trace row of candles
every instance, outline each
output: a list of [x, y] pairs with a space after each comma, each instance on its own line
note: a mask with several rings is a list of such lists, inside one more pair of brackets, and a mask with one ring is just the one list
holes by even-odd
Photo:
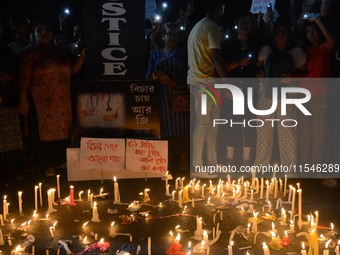
[[[248, 191], [250, 187], [249, 182], [244, 182], [243, 178], [237, 179], [237, 186], [234, 180], [232, 183], [229, 178], [225, 185], [220, 181], [217, 186], [217, 190], [211, 182], [208, 188], [208, 192], [217, 197], [223, 196], [222, 192], [225, 188], [229, 189], [233, 188], [233, 196], [235, 200], [241, 193], [241, 189], [243, 185], [244, 197], [247, 197]], [[184, 186], [184, 178], [178, 178], [175, 182], [175, 188], [180, 189], [178, 192], [178, 204], [181, 208], [183, 202], [192, 201], [193, 208], [195, 199], [189, 199], [189, 187], [191, 187], [191, 193], [193, 193], [200, 188], [199, 181], [196, 184], [194, 179], [186, 186]], [[291, 204], [291, 218], [295, 211], [295, 203], [296, 191], [299, 195], [298, 208], [298, 224], [302, 223], [302, 190], [298, 183], [296, 188], [289, 185], [289, 193], [288, 200]], [[278, 190], [282, 191], [282, 187], [283, 185], [281, 180], [273, 179], [269, 184], [268, 180], [265, 182], [267, 187], [266, 192], [266, 200], [269, 200], [269, 194], [272, 193], [277, 198]], [[116, 178], [114, 178], [114, 204], [121, 204], [119, 188]], [[38, 188], [39, 190], [40, 206], [42, 206], [42, 195], [41, 182], [39, 186], [35, 186], [35, 209], [38, 209]], [[47, 191], [48, 197], [48, 210], [53, 208], [55, 188]], [[259, 181], [257, 178], [254, 180], [256, 193], [260, 192], [260, 199], [263, 198], [263, 187], [264, 181], [261, 177], [261, 187], [259, 192]], [[96, 201], [93, 205], [92, 220], [95, 222], [100, 221], [99, 218]], [[6, 199], [8, 197], [4, 195], [3, 208], [4, 221], [8, 213], [8, 208], [9, 204]], [[174, 190], [171, 195], [169, 192], [168, 173], [166, 173], [166, 196], [172, 196], [172, 200], [175, 200], [174, 195]], [[69, 200], [71, 206], [75, 206], [74, 199], [74, 187], [71, 185]], [[18, 192], [19, 212], [20, 216], [22, 213], [22, 192]], [[144, 189], [144, 201], [150, 201], [149, 189]], [[59, 176], [57, 176], [57, 187], [58, 197], [60, 200], [60, 191]], [[285, 177], [283, 197], [286, 195], [287, 180]], [[89, 195], [88, 191], [88, 199], [90, 199], [92, 206], [93, 200], [93, 194]], [[253, 231], [256, 231], [257, 222], [255, 219], [253, 225]], [[202, 185], [202, 197], [204, 197], [204, 190], [206, 185]], [[79, 194], [79, 201], [81, 199], [82, 190]], [[253, 190], [251, 190], [251, 199], [253, 199]], [[209, 197], [207, 205], [211, 204]], [[278, 182], [280, 182], [280, 190], [278, 187]], [[254, 213], [254, 217], [256, 220], [256, 216]], [[213, 192], [216, 190], [216, 194]]]

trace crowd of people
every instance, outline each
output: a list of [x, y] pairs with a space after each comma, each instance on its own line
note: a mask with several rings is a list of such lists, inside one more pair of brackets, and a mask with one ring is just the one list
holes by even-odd
[[83, 65], [87, 49], [83, 48], [80, 53], [73, 54], [73, 45], [67, 41], [67, 36], [61, 31], [53, 35], [51, 26], [48, 22], [42, 21], [37, 22], [31, 26], [26, 18], [22, 18], [17, 21], [13, 19], [12, 25], [15, 32], [12, 38], [3, 34], [6, 30], [4, 24], [0, 24], [1, 48], [1, 63], [0, 70], [1, 76], [0, 85], [0, 130], [1, 136], [0, 143], [1, 175], [2, 180], [12, 179], [16, 178], [20, 180], [24, 177], [24, 172], [35, 171], [43, 172], [47, 175], [54, 175], [57, 167], [66, 163], [66, 149], [69, 145], [72, 134], [72, 124], [71, 75], [79, 72]]
[[[206, 103], [208, 115], [201, 115], [202, 96], [208, 84], [216, 78], [253, 78], [258, 81], [250, 85], [240, 82], [237, 86], [244, 91], [250, 86], [253, 90], [252, 100], [259, 110], [269, 109], [273, 105], [272, 83], [263, 78], [275, 78], [278, 82], [275, 86], [287, 87], [293, 78], [321, 78], [340, 77], [339, 55], [335, 25], [332, 21], [331, 0], [313, 1], [291, 1], [287, 12], [277, 10], [275, 6], [268, 5], [265, 13], [254, 14], [247, 10], [241, 11], [233, 23], [223, 23], [225, 9], [231, 7], [221, 0], [210, 0], [199, 6], [195, 0], [188, 0], [182, 7], [178, 15], [164, 23], [154, 22], [146, 35], [147, 68], [145, 79], [160, 81], [161, 137], [169, 141], [169, 170], [187, 170], [191, 166], [223, 164], [268, 164], [274, 162], [284, 164], [338, 162], [340, 157], [340, 118], [337, 113], [340, 91], [336, 84], [302, 82], [299, 86], [310, 91], [311, 99], [304, 106], [313, 114], [309, 117], [302, 114], [292, 105], [287, 106], [286, 115], [282, 117], [280, 105], [270, 116], [255, 116], [246, 106], [244, 119], [298, 119], [298, 126], [293, 128], [283, 127], [279, 125], [257, 128], [234, 126], [221, 129], [211, 127], [211, 121], [223, 113], [225, 118], [234, 118], [237, 122], [239, 117], [232, 114], [233, 98], [230, 93], [221, 93], [221, 107], [217, 107], [209, 97]], [[72, 76], [82, 69], [87, 49], [83, 47], [84, 42], [81, 24], [75, 24], [72, 43], [68, 40], [68, 36], [63, 30], [53, 34], [50, 24], [46, 22], [38, 22], [33, 25], [25, 18], [11, 20], [10, 34], [6, 22], [0, 22], [0, 153], [1, 175], [11, 174], [20, 179], [23, 172], [38, 169], [48, 175], [53, 175], [57, 167], [66, 162], [66, 148], [70, 143], [74, 127], [72, 114], [74, 102], [71, 91]], [[190, 133], [192, 133], [192, 155], [190, 159]], [[190, 117], [194, 118], [194, 125], [190, 128]], [[281, 1], [276, 0], [278, 7]]]
[[[192, 131], [188, 127], [180, 134], [192, 134], [192, 144], [191, 167], [207, 165], [226, 164], [256, 165], [277, 163], [282, 165], [305, 164], [338, 163], [340, 157], [339, 150], [339, 117], [337, 111], [339, 92], [337, 80], [323, 78], [339, 77], [340, 73], [336, 40], [339, 35], [331, 33], [337, 29], [332, 19], [331, 1], [291, 1], [287, 12], [278, 12], [275, 6], [268, 5], [265, 13], [254, 14], [247, 10], [241, 11], [233, 24], [223, 24], [224, 9], [229, 7], [225, 1], [207, 1], [205, 8], [205, 15], [198, 16], [199, 11], [195, 10], [195, 1], [191, 0], [187, 6], [187, 11], [181, 10], [180, 18], [169, 23], [154, 25], [154, 30], [149, 34], [150, 46], [149, 68], [146, 75], [148, 79], [159, 80], [162, 86], [162, 103], [169, 102], [163, 109], [163, 124], [167, 128], [177, 129], [190, 120], [185, 110], [180, 113], [185, 119], [178, 120], [170, 104], [174, 96], [171, 91], [183, 86], [183, 82], [178, 75], [187, 75], [186, 86], [191, 94]], [[201, 114], [202, 96], [208, 83], [213, 87], [214, 78], [222, 78], [227, 82], [229, 78], [239, 78], [238, 87], [245, 92], [249, 86], [253, 89], [252, 101], [256, 109], [261, 110], [270, 109], [275, 101], [272, 92], [273, 87], [279, 88], [296, 86], [307, 89], [311, 94], [311, 99], [303, 106], [312, 114], [307, 116], [294, 105], [287, 105], [284, 116], [281, 112], [281, 97], [278, 93], [278, 106], [272, 114], [258, 117], [245, 106], [245, 114], [241, 116], [233, 115], [233, 98], [230, 93], [221, 93], [222, 103], [219, 107], [208, 97], [206, 104], [206, 115]], [[212, 127], [213, 120], [219, 118], [231, 120], [237, 123], [253, 119], [262, 120], [275, 119], [277, 123], [259, 128], [238, 125], [223, 127]], [[276, 124], [285, 119], [294, 119], [298, 124], [295, 128]], [[175, 156], [183, 146], [174, 142], [174, 150], [169, 145], [169, 154]], [[179, 135], [175, 133], [168, 132], [169, 142]], [[242, 81], [246, 78], [255, 78], [251, 83]], [[188, 55], [182, 57], [179, 53], [185, 51]], [[181, 162], [179, 156], [174, 162]]]

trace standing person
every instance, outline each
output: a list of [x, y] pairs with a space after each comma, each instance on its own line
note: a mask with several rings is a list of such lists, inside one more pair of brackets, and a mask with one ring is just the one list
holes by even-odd
[[70, 85], [71, 66], [70, 61], [57, 51], [53, 46], [53, 36], [51, 28], [46, 22], [39, 22], [33, 28], [33, 44], [24, 55], [20, 61], [18, 81], [20, 90], [19, 111], [22, 115], [28, 117], [29, 132], [32, 137], [32, 141], [35, 141], [34, 148], [36, 154], [41, 168], [45, 171], [45, 175], [55, 175], [55, 167], [66, 161], [66, 149], [70, 142], [72, 123], [71, 108]]
[[[254, 78], [256, 73], [256, 68], [257, 54], [260, 47], [257, 40], [254, 37], [254, 23], [253, 14], [248, 11], [243, 11], [237, 19], [237, 34], [236, 38], [232, 38], [222, 41], [222, 54], [224, 62], [227, 64], [228, 77], [239, 78], [234, 80], [241, 90], [246, 91], [248, 87], [253, 87], [253, 102], [257, 102], [258, 84], [256, 83], [251, 84], [249, 79], [244, 80], [244, 78]], [[234, 163], [236, 159], [235, 150], [240, 149], [243, 165], [247, 165], [250, 163], [252, 150], [256, 142], [256, 129], [249, 127], [229, 126], [219, 133], [224, 137], [220, 140], [224, 147], [223, 150], [227, 152], [222, 156], [227, 159], [227, 164]], [[234, 115], [233, 117], [232, 110], [233, 99], [226, 98], [223, 103], [222, 108], [222, 112], [228, 114], [227, 119], [232, 118], [236, 121], [242, 122], [243, 119], [249, 120], [255, 118], [255, 115], [250, 112], [246, 106], [245, 116]]]
[[188, 40], [188, 61], [189, 67], [187, 79], [193, 99], [195, 124], [193, 132], [192, 145], [193, 149], [192, 156], [192, 167], [203, 166], [203, 151], [206, 150], [207, 154], [207, 161], [208, 165], [216, 165], [218, 162], [216, 149], [217, 128], [213, 128], [211, 119], [218, 118], [219, 110], [213, 103], [213, 101], [208, 99], [207, 106], [207, 115], [201, 115], [201, 103], [202, 87], [205, 84], [212, 84], [214, 77], [226, 77], [226, 73], [222, 59], [221, 52], [221, 34], [219, 24], [223, 17], [225, 8], [224, 1], [218, 0], [207, 1], [206, 12], [206, 16], [197, 23], [190, 32]]
[[3, 39], [2, 37], [3, 25], [0, 19], [0, 167], [1, 165], [0, 178], [1, 181], [11, 177], [16, 176], [18, 180], [24, 176], [18, 173], [24, 169], [23, 160], [23, 145], [20, 128], [19, 115], [17, 109], [18, 100], [17, 99], [17, 93], [14, 73], [14, 56], [11, 50]]
[[[308, 89], [311, 93], [311, 100], [304, 106], [313, 114], [310, 116], [306, 116], [299, 112], [298, 144], [299, 146], [299, 159], [301, 163], [311, 163], [315, 164], [320, 163], [325, 163], [326, 141], [328, 130], [329, 102], [329, 97], [328, 93], [330, 89], [330, 85], [327, 80], [317, 79], [308, 79], [301, 84], [301, 87]], [[325, 78], [330, 77], [330, 68], [331, 54], [335, 44], [332, 36], [323, 24], [320, 18], [306, 23], [306, 35], [309, 45], [306, 49], [307, 57], [307, 61], [306, 65], [307, 71], [307, 78]]]
[[[164, 41], [164, 48], [152, 51], [149, 60], [149, 64], [146, 76], [148, 79], [155, 80], [160, 80], [161, 84], [161, 134], [163, 138], [168, 139], [169, 145], [169, 169], [173, 170], [180, 169], [184, 170], [188, 168], [188, 164], [185, 164], [189, 155], [189, 90], [186, 82], [187, 66], [187, 53], [184, 47], [179, 42], [179, 32], [177, 26], [173, 23], [166, 23], [163, 35]], [[186, 109], [176, 108], [175, 102], [181, 92], [188, 94], [185, 96], [184, 93], [182, 99], [187, 99]]]
[[[259, 52], [258, 61], [258, 66], [263, 69], [265, 78], [280, 78], [278, 79], [265, 79], [264, 84], [260, 84], [258, 110], [270, 109], [272, 105], [272, 90], [273, 86], [278, 88], [288, 86], [283, 78], [294, 77], [303, 69], [306, 62], [306, 56], [304, 52], [300, 47], [296, 47], [293, 42], [290, 34], [291, 28], [289, 21], [287, 19], [279, 17], [275, 23], [273, 33], [273, 40], [270, 44], [263, 46]], [[293, 127], [285, 127], [279, 124], [273, 127], [267, 123], [264, 126], [257, 129], [257, 142], [256, 157], [254, 165], [267, 164], [271, 163], [273, 151], [275, 129], [277, 129], [280, 160], [281, 165], [297, 164], [297, 146], [296, 129]], [[296, 119], [296, 108], [292, 105], [287, 105], [285, 117], [281, 115], [281, 101], [279, 95], [278, 107], [272, 114], [264, 116], [257, 116], [258, 119], [276, 119], [280, 120], [287, 119]], [[273, 84], [273, 80], [278, 81]]]

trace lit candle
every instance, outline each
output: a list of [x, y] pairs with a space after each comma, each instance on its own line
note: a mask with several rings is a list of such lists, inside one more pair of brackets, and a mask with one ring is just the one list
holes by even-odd
[[53, 208], [53, 189], [51, 189], [47, 191], [48, 201], [48, 207], [47, 212], [48, 214], [53, 212], [57, 211], [57, 210]]
[[295, 212], [295, 201], [296, 191], [295, 187], [292, 187], [292, 199], [291, 210], [293, 216]]
[[260, 191], [260, 199], [263, 199], [263, 195], [264, 185], [264, 178], [261, 178]]
[[171, 196], [172, 194], [172, 196], [171, 200], [174, 201], [175, 201], [175, 191], [172, 191]]
[[277, 233], [277, 229], [276, 231], [274, 222], [271, 223], [272, 227], [272, 230], [271, 231], [275, 233]]
[[201, 240], [203, 232], [202, 225], [202, 218], [197, 216], [196, 217], [196, 229], [194, 233], [194, 236], [196, 240]]
[[288, 201], [290, 204], [291, 200], [292, 191], [292, 187], [290, 184], [289, 186], [289, 190]]
[[318, 254], [319, 248], [318, 238], [316, 232], [315, 234], [315, 229], [314, 229], [310, 232], [309, 237], [309, 249], [308, 254]]
[[184, 186], [184, 182], [185, 178], [184, 176], [181, 180], [181, 188], [183, 191]]
[[148, 255], [151, 255], [151, 237], [148, 237]]
[[272, 231], [271, 230], [272, 239], [270, 244], [271, 248], [275, 250], [279, 250], [281, 248], [280, 241], [280, 240], [279, 236], [275, 236], [277, 235]]
[[170, 185], [168, 184], [166, 187], [166, 194], [164, 195], [168, 196], [172, 196], [171, 195], [169, 191], [169, 189]]
[[150, 201], [150, 197], [148, 193], [150, 190], [151, 189], [145, 188], [144, 191], [144, 202], [146, 202]]
[[195, 199], [193, 197], [191, 201], [192, 203], [192, 208], [196, 207], [195, 206]]
[[70, 188], [70, 200], [69, 205], [72, 206], [76, 206], [76, 203], [74, 201], [74, 186], [71, 185]]
[[5, 195], [3, 201], [3, 220], [6, 221], [8, 212], [7, 211], [7, 195]]
[[115, 237], [116, 235], [116, 227], [115, 222], [112, 222], [111, 224], [110, 231], [110, 235], [109, 233], [110, 237]]
[[301, 255], [307, 255], [307, 253], [305, 249], [305, 245], [303, 241], [302, 243], [302, 246]]
[[180, 190], [178, 194], [178, 205], [180, 208], [184, 207], [182, 205], [182, 190]]
[[289, 233], [292, 233], [290, 234], [295, 233], [295, 228], [293, 220], [290, 220], [290, 224], [289, 227], [290, 225]]
[[22, 215], [22, 193], [24, 192], [20, 191], [18, 193], [18, 200], [19, 210], [19, 214]]
[[233, 255], [233, 251], [232, 247], [234, 243], [235, 242], [231, 241], [230, 242], [228, 246], [228, 255]]
[[119, 186], [116, 179], [116, 176], [114, 176], [114, 204], [121, 204], [120, 197]]
[[287, 231], [284, 231], [285, 235], [284, 235], [282, 240], [281, 241], [281, 245], [287, 247], [290, 243], [290, 242]]
[[298, 197], [298, 226], [300, 230], [301, 230], [303, 222], [302, 221], [302, 190], [301, 188], [297, 190], [298, 194], [299, 194]]
[[90, 197], [90, 207], [93, 208], [93, 203], [94, 205], [93, 200], [93, 194], [91, 194]]
[[263, 249], [264, 255], [270, 255], [270, 252], [268, 247], [266, 243], [264, 241], [263, 243]]
[[52, 238], [54, 238], [54, 232], [53, 227], [50, 227], [50, 233]]
[[100, 222], [101, 220], [99, 218], [97, 206], [97, 204], [95, 201], [94, 204], [92, 212], [92, 217], [91, 221], [94, 222]]
[[57, 182], [57, 192], [58, 198], [60, 201], [60, 175], [58, 175], [56, 176]]
[[34, 209], [37, 213], [38, 211], [38, 190], [39, 188], [36, 184], [34, 187]]
[[330, 239], [326, 242], [325, 247], [325, 248], [323, 252], [323, 255], [329, 255], [329, 251], [328, 247], [330, 243], [332, 240]]
[[283, 186], [283, 184], [282, 179], [279, 179], [279, 182], [280, 186], [279, 191], [282, 192]]
[[177, 178], [175, 181], [175, 190], [177, 190], [179, 185], [179, 182], [180, 178]]
[[42, 201], [42, 183], [39, 183], [39, 193], [40, 203], [40, 207], [42, 207], [43, 206]]

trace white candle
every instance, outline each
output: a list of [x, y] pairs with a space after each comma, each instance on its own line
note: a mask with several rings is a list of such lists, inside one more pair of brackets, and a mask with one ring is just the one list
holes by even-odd
[[233, 255], [233, 251], [232, 247], [234, 243], [232, 240], [228, 246], [228, 255]]
[[184, 207], [182, 205], [182, 190], [180, 190], [178, 194], [178, 205], [180, 208]]
[[50, 227], [50, 233], [52, 238], [54, 238], [54, 232], [53, 227]]
[[4, 223], [3, 218], [3, 214], [0, 214], [0, 223], [3, 227]]
[[49, 250], [46, 250], [46, 255], [49, 255]]
[[279, 179], [279, 182], [280, 186], [279, 191], [282, 192], [283, 186], [283, 184], [282, 179]]
[[175, 190], [177, 190], [179, 185], [179, 182], [180, 178], [177, 178], [175, 181]]
[[267, 187], [266, 192], [266, 201], [269, 201], [269, 182], [270, 181], [266, 180], [266, 189]]
[[195, 201], [193, 197], [191, 201], [192, 203], [192, 208], [196, 207], [195, 206]]
[[112, 222], [111, 224], [110, 231], [110, 235], [109, 233], [110, 237], [115, 237], [116, 235], [116, 227], [115, 222]]
[[332, 240], [330, 239], [326, 242], [325, 247], [325, 248], [323, 252], [323, 255], [329, 255], [329, 251], [328, 247], [330, 243]]
[[274, 181], [274, 199], [277, 199], [278, 195], [278, 181], [276, 178]]
[[291, 202], [292, 188], [294, 188], [290, 185], [289, 184], [289, 189], [288, 202]]
[[60, 201], [60, 175], [58, 175], [56, 176], [57, 182], [57, 192], [58, 198]]
[[260, 199], [263, 199], [263, 195], [264, 185], [264, 178], [261, 178], [260, 191]]
[[79, 200], [82, 201], [82, 197], [83, 191], [80, 191], [78, 194]]
[[287, 175], [285, 175], [284, 184], [284, 193], [283, 191], [284, 198], [286, 196], [287, 188]]
[[181, 180], [181, 188], [183, 191], [184, 185], [184, 181], [185, 177], [184, 176]]
[[43, 206], [42, 201], [42, 183], [39, 183], [39, 193], [40, 203], [40, 207], [42, 207]]
[[90, 207], [93, 208], [93, 203], [94, 205], [93, 200], [93, 194], [91, 194], [90, 197]]
[[38, 190], [39, 188], [36, 184], [34, 187], [34, 209], [37, 213], [38, 211]]
[[120, 198], [119, 186], [116, 180], [116, 176], [114, 176], [114, 204], [119, 204], [121, 203]]
[[151, 237], [148, 237], [148, 255], [151, 255]]
[[339, 255], [339, 251], [340, 253], [339, 249], [340, 241], [339, 239], [336, 247], [335, 250], [335, 255]]
[[253, 224], [252, 229], [252, 233], [257, 233], [257, 227], [258, 221], [257, 216], [259, 212], [255, 213], [255, 211], [253, 211], [253, 218], [252, 222]]
[[264, 255], [270, 255], [270, 252], [268, 247], [266, 243], [264, 241], [263, 243], [263, 249]]
[[60, 255], [60, 247], [58, 247], [57, 254], [58, 255]]
[[295, 203], [296, 189], [294, 186], [292, 189], [292, 201], [291, 210], [293, 216], [295, 212]]
[[101, 220], [99, 218], [97, 206], [97, 204], [98, 203], [94, 202], [92, 213], [92, 217], [91, 221], [94, 222], [100, 222]]
[[87, 196], [87, 201], [90, 202], [91, 202], [91, 196], [90, 189], [88, 189]]
[[301, 255], [307, 255], [307, 253], [305, 249], [305, 245], [303, 241], [302, 243], [302, 246]]
[[203, 185], [202, 186], [202, 192], [201, 197], [203, 197], [204, 199], [205, 195], [204, 192], [205, 194], [205, 188], [206, 184], [205, 184]]
[[35, 255], [35, 246], [33, 244], [32, 249], [32, 255]]
[[298, 197], [298, 222], [299, 228], [301, 231], [302, 225], [302, 190], [301, 188], [297, 190], [298, 194], [299, 194]]
[[18, 200], [19, 210], [19, 214], [22, 215], [22, 193], [24, 192], [20, 191], [18, 193]]

